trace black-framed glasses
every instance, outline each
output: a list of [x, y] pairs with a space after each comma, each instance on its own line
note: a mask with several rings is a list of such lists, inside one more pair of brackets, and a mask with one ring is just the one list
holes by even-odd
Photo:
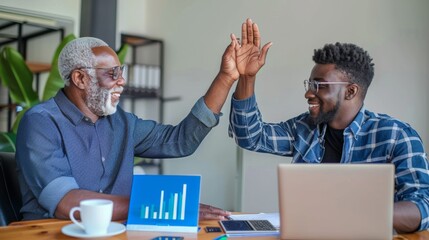
[[322, 85], [334, 85], [338, 84], [343, 85], [350, 84], [350, 82], [323, 82], [312, 80], [304, 80], [304, 86], [306, 93], [309, 89], [310, 90], [314, 93], [316, 93], [320, 90], [318, 89], [325, 87]]
[[79, 69], [89, 69], [104, 70], [106, 73], [110, 75], [112, 79], [116, 81], [117, 79], [118, 81], [119, 77], [123, 77], [125, 80], [125, 76], [123, 75], [126, 70], [126, 65], [122, 65], [120, 66], [111, 67], [107, 68], [93, 67], [82, 67]]

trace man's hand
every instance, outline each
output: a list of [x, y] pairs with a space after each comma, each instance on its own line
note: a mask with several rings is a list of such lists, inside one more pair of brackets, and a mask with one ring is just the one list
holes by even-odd
[[241, 46], [238, 42], [234, 35], [232, 35], [233, 42], [236, 42], [235, 46], [236, 54], [236, 62], [238, 71], [240, 75], [249, 76], [255, 76], [259, 70], [265, 63], [267, 53], [273, 42], [266, 43], [260, 50], [261, 38], [260, 33], [257, 24], [252, 22], [250, 18], [245, 21], [242, 25], [241, 35], [242, 33]]
[[236, 64], [236, 54], [235, 50], [238, 43], [234, 35], [232, 34], [230, 35], [231, 41], [231, 42], [226, 49], [222, 57], [222, 60], [219, 73], [227, 77], [231, 82], [230, 84], [232, 85], [234, 81], [238, 80], [239, 74]]
[[126, 219], [128, 214], [129, 200], [130, 202], [129, 196], [125, 197], [125, 196], [114, 195], [95, 192], [87, 190], [77, 189], [73, 189], [66, 194], [61, 200], [58, 204], [54, 214], [56, 218], [63, 219], [69, 219], [69, 213], [72, 207], [79, 206], [81, 200], [98, 198], [99, 199], [106, 199], [114, 201], [114, 206], [112, 218], [113, 221]]
[[234, 94], [234, 98], [239, 100], [248, 98], [254, 94], [254, 91], [257, 72], [261, 69], [265, 62], [268, 50], [271, 47], [272, 43], [270, 42], [266, 44], [260, 50], [261, 38], [259, 29], [256, 23], [253, 23], [251, 19], [247, 19], [245, 23], [242, 24], [242, 37], [241, 46], [240, 44], [234, 35], [232, 35], [233, 42], [235, 42], [236, 64], [240, 77]]
[[199, 220], [225, 220], [228, 218], [226, 217], [232, 214], [228, 211], [223, 210], [212, 206], [200, 203], [199, 214]]

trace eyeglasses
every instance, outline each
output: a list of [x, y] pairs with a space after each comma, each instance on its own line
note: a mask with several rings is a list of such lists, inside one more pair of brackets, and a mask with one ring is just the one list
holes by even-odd
[[125, 78], [123, 74], [125, 71], [126, 64], [121, 66], [117, 66], [109, 68], [105, 68], [91, 67], [81, 67], [81, 69], [90, 69], [103, 70], [110, 75], [112, 79], [116, 81], [120, 77], [121, 77]]
[[309, 89], [310, 90], [314, 93], [316, 93], [318, 92], [320, 88], [324, 88], [327, 87], [323, 85], [330, 85], [341, 84], [343, 85], [350, 84], [350, 82], [322, 82], [311, 80], [304, 80], [304, 86], [306, 93]]

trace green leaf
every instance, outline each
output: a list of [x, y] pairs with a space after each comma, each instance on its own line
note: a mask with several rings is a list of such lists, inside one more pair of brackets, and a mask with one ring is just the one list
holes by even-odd
[[15, 152], [16, 150], [15, 146], [16, 140], [16, 134], [12, 133], [10, 133], [0, 132], [0, 152]]
[[64, 86], [64, 82], [59, 72], [58, 65], [58, 58], [61, 51], [67, 43], [77, 38], [72, 34], [70, 34], [65, 37], [57, 48], [54, 54], [51, 65], [51, 69], [45, 86], [43, 94], [42, 101], [45, 101], [54, 96], [55, 96], [59, 89], [63, 88]]
[[21, 105], [26, 107], [30, 107], [39, 102], [38, 96], [36, 92], [33, 88], [33, 75], [24, 60], [20, 53], [16, 50], [10, 47], [4, 47], [0, 53], [0, 77], [4, 85], [9, 88], [10, 95], [13, 102]]
[[129, 45], [125, 43], [126, 44], [123, 44], [117, 52], [117, 53], [119, 60], [121, 63], [122, 64], [124, 63], [125, 59], [126, 56], [129, 48]]

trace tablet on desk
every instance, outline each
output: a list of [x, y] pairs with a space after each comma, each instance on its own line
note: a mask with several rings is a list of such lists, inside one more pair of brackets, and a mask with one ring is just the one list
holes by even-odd
[[220, 224], [226, 234], [277, 234], [278, 230], [267, 220], [223, 220], [218, 222], [220, 223]]
[[156, 237], [150, 240], [182, 240], [185, 238], [181, 236], [159, 236], [157, 237]]

